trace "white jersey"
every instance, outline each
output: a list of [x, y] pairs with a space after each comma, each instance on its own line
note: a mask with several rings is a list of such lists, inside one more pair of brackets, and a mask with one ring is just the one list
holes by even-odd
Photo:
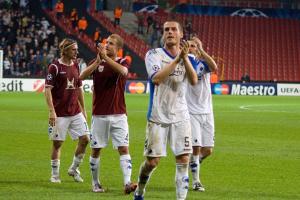
[[169, 77], [160, 84], [158, 85], [153, 84], [152, 78], [158, 71], [162, 69], [167, 65], [171, 63], [175, 58], [168, 53], [164, 48], [157, 48], [148, 51], [145, 58], [146, 67], [148, 75], [150, 88], [150, 97], [148, 113], [147, 117], [149, 121], [158, 123], [167, 124], [174, 123], [189, 119], [189, 115], [185, 96], [187, 83], [186, 71], [184, 66], [182, 62], [177, 65], [173, 73], [169, 75]]
[[205, 62], [201, 61], [199, 61], [196, 66], [196, 70], [198, 78], [198, 82], [196, 85], [192, 86], [193, 85], [188, 85], [187, 90], [186, 97], [188, 105], [189, 113], [192, 114], [207, 114], [212, 113], [212, 97], [211, 93], [210, 76], [210, 71], [208, 66]]

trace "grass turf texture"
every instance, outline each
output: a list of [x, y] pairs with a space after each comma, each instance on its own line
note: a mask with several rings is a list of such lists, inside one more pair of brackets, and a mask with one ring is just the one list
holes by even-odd
[[[216, 131], [216, 142], [213, 155], [204, 161], [201, 169], [202, 175], [201, 179], [206, 188], [206, 192], [200, 193], [190, 191], [187, 199], [300, 199], [299, 191], [300, 181], [299, 175], [300, 163], [300, 130], [299, 126], [300, 112], [299, 97], [267, 97], [235, 96], [213, 96], [214, 104]], [[91, 180], [88, 161], [90, 150], [89, 147], [81, 168], [81, 172], [85, 183], [75, 183], [67, 174], [67, 170], [72, 160], [76, 143], [68, 137], [62, 149], [61, 164], [61, 184], [53, 184], [49, 183], [50, 173], [50, 155], [51, 143], [48, 139], [47, 130], [47, 121], [48, 113], [43, 94], [31, 93], [0, 93], [0, 199], [103, 199], [107, 200], [118, 199], [133, 199], [132, 195], [128, 196], [123, 196], [122, 178], [117, 151], [113, 150], [111, 144], [102, 151], [100, 176], [103, 185], [108, 191], [103, 194], [95, 194], [91, 192]], [[132, 180], [136, 181], [140, 164], [144, 158], [142, 154], [144, 143], [146, 119], [146, 112], [148, 105], [148, 95], [126, 95], [130, 132], [130, 148], [133, 164]], [[173, 154], [169, 151], [167, 158], [163, 158], [148, 184], [145, 199], [175, 199], [175, 191], [174, 180], [175, 168]], [[90, 125], [91, 103], [91, 94], [86, 94], [86, 103]]]

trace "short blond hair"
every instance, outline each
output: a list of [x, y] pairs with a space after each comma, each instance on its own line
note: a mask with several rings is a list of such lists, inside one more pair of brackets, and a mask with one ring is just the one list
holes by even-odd
[[74, 40], [69, 38], [66, 38], [62, 40], [59, 45], [60, 55], [63, 56], [65, 51], [70, 47], [75, 44], [76, 44], [78, 43]]
[[111, 34], [109, 37], [116, 40], [116, 44], [119, 49], [122, 49], [124, 45], [124, 41], [122, 37], [121, 39], [121, 36], [117, 34]]

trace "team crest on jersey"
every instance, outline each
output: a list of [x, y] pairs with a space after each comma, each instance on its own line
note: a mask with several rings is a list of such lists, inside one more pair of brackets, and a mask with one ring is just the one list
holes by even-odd
[[67, 85], [66, 89], [75, 89], [74, 84], [74, 78], [70, 81], [71, 80], [67, 79]]
[[48, 81], [52, 80], [52, 75], [50, 74], [47, 75], [47, 79]]
[[152, 68], [155, 72], [161, 69], [160, 68], [158, 65], [157, 65], [153, 65]]
[[104, 68], [103, 64], [102, 66], [101, 64], [99, 67], [98, 65], [98, 70], [99, 72], [103, 72]]

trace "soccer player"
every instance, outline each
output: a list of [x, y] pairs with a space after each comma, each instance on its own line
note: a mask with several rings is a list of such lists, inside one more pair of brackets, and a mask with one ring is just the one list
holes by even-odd
[[82, 83], [79, 77], [79, 69], [78, 65], [75, 61], [78, 53], [78, 46], [75, 40], [65, 38], [59, 45], [61, 57], [58, 59], [53, 61], [48, 67], [48, 71], [45, 82], [45, 94], [46, 100], [49, 110], [49, 137], [53, 142], [51, 158], [51, 163], [52, 171], [50, 181], [54, 183], [60, 183], [61, 181], [59, 176], [60, 160], [61, 147], [66, 138], [67, 131], [68, 131], [73, 140], [79, 139], [73, 160], [73, 162], [68, 170], [68, 174], [73, 177], [76, 182], [83, 182], [83, 180], [80, 176], [79, 166], [83, 159], [86, 147], [89, 141], [89, 131], [86, 120], [86, 115], [84, 103], [84, 96], [82, 88]]
[[131, 182], [131, 176], [132, 170], [131, 157], [129, 153], [129, 135], [125, 100], [124, 93], [128, 68], [127, 60], [117, 57], [117, 53], [123, 46], [123, 40], [118, 34], [113, 34], [109, 36], [105, 45], [99, 44], [97, 48], [98, 50], [97, 58], [81, 73], [80, 78], [83, 79], [92, 74], [93, 80], [93, 105], [91, 131], [91, 146], [92, 150], [90, 158], [90, 166], [92, 177], [92, 192], [105, 192], [99, 181], [100, 150], [108, 145], [109, 137], [112, 136], [112, 142], [114, 147], [117, 148], [120, 155], [120, 165], [123, 173], [124, 185], [124, 193], [128, 194], [136, 189], [137, 184]]
[[152, 173], [158, 165], [160, 158], [166, 156], [166, 147], [168, 141], [176, 159], [176, 172], [175, 176], [177, 200], [181, 200], [186, 199], [188, 188], [188, 174], [189, 154], [192, 153], [191, 138], [191, 131], [189, 115], [185, 96], [187, 84], [197, 84], [197, 75], [191, 63], [188, 54], [189, 44], [185, 41], [180, 42], [183, 37], [183, 32], [182, 27], [177, 21], [166, 21], [163, 26], [163, 37], [164, 47], [153, 49], [147, 52], [145, 60], [150, 86], [150, 97], [146, 135], [146, 139], [144, 153], [146, 159], [141, 165], [139, 175], [138, 186], [134, 194], [134, 200], [140, 200], [144, 199], [145, 187]]
[[201, 183], [199, 175], [200, 175], [200, 165], [203, 160], [211, 154], [213, 149], [214, 143], [214, 120], [212, 104], [212, 99], [210, 81], [210, 72], [214, 72], [217, 70], [217, 66], [213, 58], [206, 53], [203, 48], [202, 43], [197, 37], [193, 37], [189, 42], [190, 46], [189, 52], [194, 55], [195, 55], [198, 61], [196, 65], [196, 70], [198, 78], [198, 82], [195, 86], [188, 85], [187, 90], [186, 97], [191, 120], [192, 134], [192, 139], [193, 153], [190, 160], [190, 167], [192, 174], [192, 187], [194, 191], [198, 191], [202, 192], [206, 190]]

